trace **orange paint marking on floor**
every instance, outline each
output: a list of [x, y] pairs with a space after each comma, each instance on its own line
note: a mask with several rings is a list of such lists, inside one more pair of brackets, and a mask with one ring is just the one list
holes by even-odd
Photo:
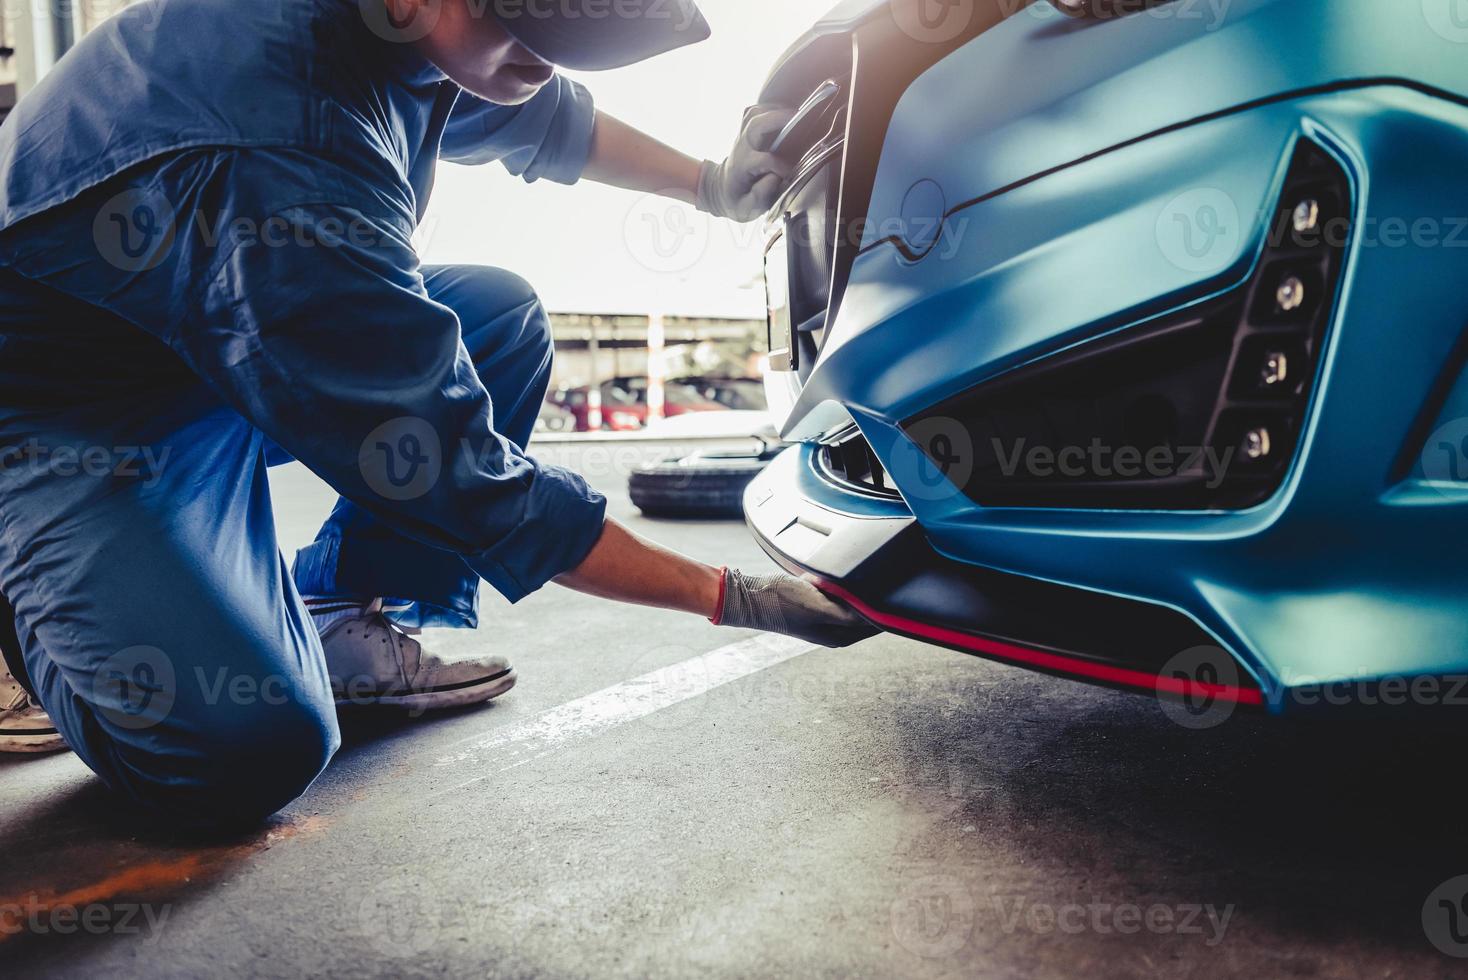
[[252, 855], [291, 838], [323, 832], [331, 824], [327, 818], [314, 815], [302, 820], [275, 826], [254, 841], [218, 848], [207, 848], [175, 858], [145, 860], [92, 883], [61, 892], [36, 889], [19, 895], [0, 897], [0, 943], [23, 933], [30, 916], [37, 912], [48, 913], [58, 909], [76, 910], [121, 899], [165, 894], [189, 884], [197, 877], [212, 876]]

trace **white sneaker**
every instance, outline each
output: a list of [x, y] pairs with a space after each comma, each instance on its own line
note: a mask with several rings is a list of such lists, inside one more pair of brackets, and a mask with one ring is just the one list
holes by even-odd
[[466, 706], [485, 702], [510, 690], [518, 679], [505, 657], [489, 656], [450, 662], [424, 650], [412, 631], [397, 626], [385, 616], [380, 598], [363, 607], [348, 600], [334, 604], [314, 601], [308, 605], [318, 624], [323, 624], [321, 638], [334, 694], [339, 705], [388, 705], [422, 711]]
[[66, 743], [43, 708], [33, 700], [9, 672], [2, 672], [0, 676], [0, 753], [43, 753], [68, 749]]

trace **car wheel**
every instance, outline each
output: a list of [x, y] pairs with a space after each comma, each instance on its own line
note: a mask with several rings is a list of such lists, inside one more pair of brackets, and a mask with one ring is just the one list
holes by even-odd
[[632, 501], [646, 516], [742, 518], [744, 492], [748, 485], [769, 463], [773, 454], [729, 453], [697, 453], [683, 459], [639, 467], [631, 474], [629, 486]]

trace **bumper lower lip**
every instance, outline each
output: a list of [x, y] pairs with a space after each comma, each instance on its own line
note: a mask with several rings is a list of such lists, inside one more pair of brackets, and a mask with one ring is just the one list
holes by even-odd
[[[1169, 608], [960, 563], [936, 553], [901, 500], [879, 500], [850, 493], [823, 480], [811, 464], [816, 447], [801, 446], [785, 452], [748, 489], [745, 500], [746, 519], [758, 543], [786, 570], [807, 576], [888, 631], [1027, 669], [1165, 698], [1220, 701], [1245, 706], [1264, 706], [1264, 693], [1216, 640], [1189, 617]], [[1174, 657], [1201, 648], [1217, 648], [1218, 683], [1194, 679], [1169, 668]]]
[[1179, 698], [1205, 698], [1242, 705], [1263, 706], [1264, 698], [1260, 689], [1226, 684], [1203, 684], [1086, 660], [1076, 657], [989, 638], [955, 629], [909, 619], [877, 609], [837, 584], [817, 577], [819, 587], [843, 599], [867, 619], [889, 631], [954, 649], [1056, 675]]

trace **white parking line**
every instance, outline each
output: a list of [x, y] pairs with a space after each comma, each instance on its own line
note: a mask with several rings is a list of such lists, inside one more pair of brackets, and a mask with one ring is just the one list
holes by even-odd
[[489, 734], [465, 739], [459, 748], [433, 761], [434, 768], [476, 770], [475, 777], [433, 795], [452, 793], [569, 744], [595, 737], [626, 723], [702, 695], [714, 689], [792, 659], [817, 648], [808, 642], [782, 636], [762, 634], [651, 672], [559, 706], [530, 719]]

